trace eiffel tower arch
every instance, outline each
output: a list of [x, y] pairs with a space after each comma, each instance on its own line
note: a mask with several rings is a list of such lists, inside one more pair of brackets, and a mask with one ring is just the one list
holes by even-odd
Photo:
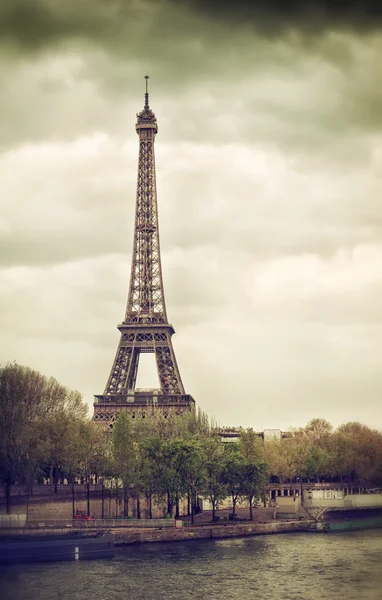
[[[194, 407], [194, 400], [190, 395], [185, 393], [171, 339], [175, 331], [167, 319], [161, 265], [155, 168], [154, 142], [158, 129], [156, 117], [149, 106], [148, 77], [146, 75], [146, 88], [144, 109], [137, 115], [136, 131], [139, 137], [139, 153], [134, 235], [130, 282], [125, 316], [123, 321], [118, 327], [121, 335], [113, 365], [103, 394], [95, 396], [93, 420], [107, 424], [111, 427], [119, 412], [124, 411], [130, 413], [133, 418], [139, 416], [143, 417], [158, 409], [167, 414], [170, 409], [179, 413]], [[154, 353], [160, 386], [158, 389], [136, 390], [136, 383], [140, 353]]]

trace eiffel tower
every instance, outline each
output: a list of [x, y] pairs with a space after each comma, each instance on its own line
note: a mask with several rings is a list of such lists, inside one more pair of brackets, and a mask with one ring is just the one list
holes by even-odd
[[[134, 235], [130, 282], [127, 305], [124, 321], [118, 327], [121, 335], [114, 362], [103, 394], [95, 396], [93, 420], [107, 424], [112, 427], [119, 412], [124, 411], [130, 413], [133, 418], [140, 416], [144, 417], [157, 408], [167, 414], [170, 408], [179, 413], [194, 406], [194, 399], [185, 392], [176, 360], [171, 338], [175, 332], [167, 317], [162, 276], [158, 221], [154, 144], [155, 136], [158, 131], [156, 116], [149, 106], [148, 76], [145, 76], [146, 82], [145, 104], [143, 109], [137, 116], [136, 130], [139, 137], [139, 156]], [[136, 389], [136, 382], [140, 353], [154, 353], [160, 385], [158, 389]]]

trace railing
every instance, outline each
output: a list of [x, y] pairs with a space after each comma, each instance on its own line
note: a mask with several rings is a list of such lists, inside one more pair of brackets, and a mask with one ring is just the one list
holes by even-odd
[[[25, 496], [29, 495], [30, 497], [39, 496], [49, 496], [56, 497], [60, 495], [72, 495], [72, 484], [57, 484], [57, 492], [54, 491], [54, 484], [35, 484], [29, 491], [22, 485], [11, 485], [11, 497]], [[74, 493], [87, 493], [87, 484], [74, 484]], [[91, 493], [96, 491], [98, 492], [102, 492], [102, 483], [95, 484], [89, 484], [89, 490]], [[5, 496], [4, 488], [0, 487], [0, 498]], [[105, 495], [108, 488], [104, 487]]]
[[351, 495], [348, 495], [343, 498], [312, 498], [304, 501], [304, 505], [309, 508], [312, 507], [319, 506], [323, 508], [348, 508], [346, 509], [355, 508], [375, 508], [382, 507], [382, 494], [355, 494]]
[[32, 530], [39, 529], [66, 529], [71, 530], [96, 529], [135, 528], [140, 529], [144, 528], [155, 529], [171, 528], [180, 527], [182, 523], [172, 518], [166, 519], [135, 519], [131, 518], [123, 519], [93, 519], [85, 520], [76, 519], [72, 520], [58, 519], [44, 519], [29, 521], [26, 520], [26, 515], [0, 515], [0, 528], [12, 529], [27, 528]]
[[[292, 483], [269, 483], [267, 486], [268, 489], [273, 489], [277, 490], [286, 489], [291, 489], [300, 490], [302, 486], [303, 490], [327, 489], [340, 489], [340, 482], [323, 482], [319, 483], [313, 482], [303, 482], [301, 485], [301, 482], [294, 482]], [[343, 484], [341, 489], [346, 489], [351, 486], [347, 484]]]

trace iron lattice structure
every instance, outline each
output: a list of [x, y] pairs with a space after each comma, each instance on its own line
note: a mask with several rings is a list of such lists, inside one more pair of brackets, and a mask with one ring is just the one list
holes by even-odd
[[[156, 117], [150, 108], [146, 76], [146, 88], [144, 109], [137, 115], [136, 131], [139, 137], [139, 157], [133, 249], [130, 282], [126, 312], [124, 320], [118, 327], [121, 335], [114, 362], [103, 395], [95, 395], [94, 412], [94, 420], [111, 425], [120, 411], [127, 411], [134, 417], [139, 415], [144, 416], [153, 410], [160, 409], [166, 414], [170, 408], [179, 413], [194, 406], [194, 399], [185, 392], [176, 360], [171, 338], [175, 332], [167, 317], [162, 276], [159, 235], [155, 165], [154, 142], [158, 129]], [[155, 357], [160, 385], [159, 389], [136, 390], [136, 382], [140, 353], [154, 353]]]

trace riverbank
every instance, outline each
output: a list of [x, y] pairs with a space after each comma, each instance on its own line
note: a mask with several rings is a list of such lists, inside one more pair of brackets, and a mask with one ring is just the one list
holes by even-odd
[[196, 527], [186, 527], [179, 529], [170, 529], [114, 530], [116, 546], [161, 542], [177, 542], [199, 540], [213, 540], [254, 536], [299, 532], [323, 533], [353, 531], [382, 528], [382, 517], [366, 519], [354, 519], [346, 521], [318, 522], [311, 520], [290, 521], [286, 522], [256, 523], [213, 525], [207, 525]]
[[80, 523], [71, 521], [65, 522], [48, 522], [30, 523], [28, 527], [23, 527], [0, 529], [0, 538], [5, 539], [17, 539], [26, 538], [38, 540], [43, 537], [47, 539], [57, 536], [80, 533], [84, 535], [90, 535], [94, 532], [101, 531], [109, 531], [114, 534], [116, 546], [126, 546], [135, 544], [177, 542], [204, 540], [214, 540], [276, 534], [300, 532], [311, 533], [320, 533], [341, 532], [355, 530], [382, 528], [382, 514], [375, 514], [366, 518], [350, 518], [337, 512], [337, 518], [325, 521], [317, 521], [308, 519], [290, 520], [276, 520], [247, 522], [223, 522], [217, 523], [205, 522], [193, 525], [179, 521], [162, 519], [155, 521], [140, 521], [138, 525], [136, 520], [125, 522], [116, 520], [108, 521], [97, 520]]
[[135, 544], [161, 542], [169, 542], [210, 539], [219, 539], [260, 535], [283, 533], [316, 531], [316, 522], [305, 520], [298, 521], [263, 523], [245, 523], [210, 525], [206, 525], [194, 527], [185, 527], [178, 529], [165, 529], [160, 530], [156, 529], [130, 530], [114, 530], [116, 544], [121, 546]]

